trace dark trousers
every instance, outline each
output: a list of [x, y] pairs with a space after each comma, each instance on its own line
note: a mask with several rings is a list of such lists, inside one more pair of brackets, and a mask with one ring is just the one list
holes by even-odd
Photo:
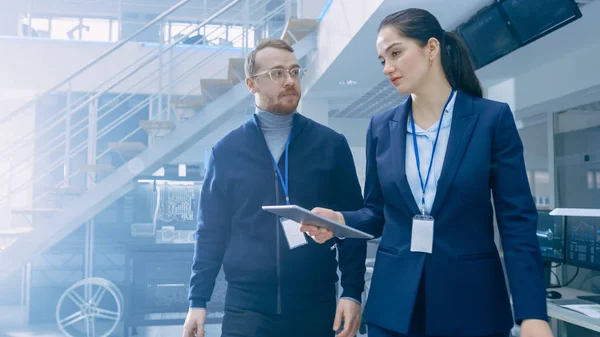
[[[368, 325], [368, 337], [410, 337], [425, 336], [423, 335], [415, 335], [411, 334], [407, 335], [402, 334], [392, 331], [381, 328], [375, 325]], [[486, 336], [481, 336], [484, 337], [508, 337], [510, 333], [505, 333], [497, 334]]]
[[329, 303], [325, 303], [319, 306], [315, 306], [297, 314], [281, 315], [266, 314], [235, 308], [230, 306], [225, 308], [225, 313], [222, 324], [222, 333], [221, 337], [334, 337], [333, 324], [335, 315], [336, 305], [335, 300]]

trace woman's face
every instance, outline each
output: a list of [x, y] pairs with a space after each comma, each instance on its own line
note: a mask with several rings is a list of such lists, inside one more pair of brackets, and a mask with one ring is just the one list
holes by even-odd
[[425, 82], [430, 70], [432, 62], [429, 44], [423, 47], [417, 44], [415, 40], [405, 37], [394, 27], [387, 26], [382, 28], [378, 34], [376, 44], [379, 58], [383, 66], [383, 72], [389, 79], [400, 94], [408, 94], [416, 92], [421, 85]]

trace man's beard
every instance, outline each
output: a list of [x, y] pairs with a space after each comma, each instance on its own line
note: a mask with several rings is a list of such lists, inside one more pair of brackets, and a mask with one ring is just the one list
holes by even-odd
[[294, 104], [289, 107], [284, 108], [281, 103], [280, 105], [278, 99], [273, 100], [269, 100], [265, 97], [261, 95], [263, 102], [267, 102], [266, 106], [266, 110], [277, 115], [288, 115], [295, 112], [299, 103], [299, 97], [297, 96], [297, 100], [295, 104]]

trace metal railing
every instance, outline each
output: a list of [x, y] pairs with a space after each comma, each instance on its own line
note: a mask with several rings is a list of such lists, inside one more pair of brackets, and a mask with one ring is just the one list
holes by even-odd
[[[169, 14], [180, 8], [191, 0], [183, 0], [150, 22], [127, 39], [120, 42], [96, 58], [67, 78], [41, 94], [35, 99], [27, 103], [11, 113], [7, 116], [0, 118], [0, 125], [4, 124], [27, 109], [33, 106], [45, 98], [49, 97], [54, 94], [63, 94], [60, 90], [63, 86], [67, 85], [67, 102], [66, 107], [59, 112], [43, 125], [38, 126], [39, 131], [28, 134], [17, 139], [15, 143], [10, 144], [4, 149], [0, 150], [0, 158], [18, 150], [20, 146], [28, 143], [31, 137], [40, 137], [44, 135], [59, 123], [63, 121], [64, 117], [72, 115], [88, 105], [97, 98], [115, 88], [150, 63], [159, 59], [164, 52], [169, 50], [190, 36], [186, 35], [181, 37], [172, 43], [164, 50], [152, 50], [131, 63], [113, 76], [104, 81], [88, 94], [81, 97], [75, 102], [70, 101], [72, 81], [82, 74], [119, 49], [152, 26], [162, 21]], [[241, 0], [226, 1], [230, 2], [196, 26], [199, 28], [210, 23], [216, 18], [224, 13], [232, 7], [240, 2]]]
[[192, 0], [182, 0], [149, 22], [129, 37], [117, 43], [102, 54], [75, 72], [64, 80], [38, 95], [36, 99], [28, 102], [16, 110], [6, 116], [0, 117], [0, 124], [3, 124], [16, 116], [23, 111], [30, 107], [31, 107], [41, 99], [47, 97], [53, 93], [55, 93], [62, 87], [70, 83], [74, 79], [119, 49], [126, 44], [145, 32], [151, 27], [191, 1]]
[[[48, 122], [44, 130], [60, 127], [64, 123], [65, 131], [45, 141], [36, 155], [27, 156], [17, 163], [13, 163], [13, 169], [18, 169], [21, 164], [35, 164], [47, 158], [58, 150], [65, 148], [64, 154], [50, 163], [32, 179], [14, 187], [9, 193], [13, 193], [42, 181], [61, 166], [65, 167], [63, 179], [52, 186], [68, 185], [70, 179], [79, 174], [80, 170], [70, 170], [70, 163], [74, 157], [88, 150], [88, 158], [91, 146], [95, 149], [97, 141], [109, 135], [116, 128], [156, 101], [160, 101], [175, 86], [188, 79], [198, 70], [230, 48], [228, 45], [218, 48], [207, 57], [202, 59], [176, 78], [170, 78], [166, 86], [159, 83], [159, 89], [157, 93], [150, 95], [123, 114], [115, 118], [103, 128], [96, 129], [97, 123], [111, 114], [137, 94], [142, 89], [163, 79], [162, 69], [175, 63], [186, 61], [197, 52], [198, 48], [187, 48], [175, 56], [170, 53], [168, 62], [164, 66], [160, 60], [155, 73], [151, 72], [141, 80], [117, 95], [99, 108], [98, 99], [145, 67], [149, 66], [160, 56], [155, 53], [143, 56], [140, 64], [133, 63], [128, 66], [124, 75], [117, 78], [102, 90], [84, 96], [85, 99], [79, 99], [73, 107], [69, 107], [69, 92], [67, 92], [67, 107]], [[239, 2], [239, 0], [231, 2], [205, 20], [187, 34], [165, 45], [161, 42], [158, 52], [163, 54], [168, 51], [172, 51], [175, 46], [215, 18]], [[269, 12], [254, 25], [246, 27], [243, 32], [230, 41], [247, 38], [249, 29], [257, 30], [264, 27], [276, 16], [286, 9], [287, 1]], [[93, 107], [95, 115], [92, 122], [89, 117], [85, 117], [75, 123], [71, 124], [70, 118], [75, 113], [87, 108]], [[87, 130], [89, 135], [93, 128], [94, 139], [89, 137], [84, 141], [73, 147], [69, 144], [72, 138], [81, 135]], [[36, 143], [48, 132], [43, 131], [20, 140], [27, 144]], [[269, 0], [258, 0], [253, 3], [252, 10], [246, 12], [248, 16], [258, 12]], [[98, 154], [94, 153], [92, 162], [96, 162], [109, 153], [112, 149], [107, 149]], [[122, 142], [127, 140], [140, 130], [139, 126], [117, 141]], [[34, 203], [39, 201], [52, 192], [46, 192], [35, 196]], [[196, 87], [177, 99], [183, 100], [198, 88]], [[161, 119], [164, 104], [160, 103], [158, 115]], [[209, 79], [222, 72], [224, 69], [217, 69]], [[210, 34], [205, 34], [204, 38], [196, 43], [201, 43], [207, 40]], [[169, 104], [167, 104], [167, 119], [170, 119]], [[172, 96], [168, 94], [167, 102], [172, 103]], [[249, 8], [250, 1], [246, 0], [245, 6]], [[284, 28], [282, 24], [276, 31], [279, 32]], [[109, 80], [102, 83], [100, 87], [105, 86]], [[0, 203], [5, 199], [0, 198]]]

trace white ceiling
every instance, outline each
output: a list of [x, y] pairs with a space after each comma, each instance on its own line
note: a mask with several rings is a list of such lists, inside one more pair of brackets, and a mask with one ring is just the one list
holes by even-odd
[[[398, 97], [395, 90], [382, 73], [382, 68], [378, 60], [375, 47], [375, 38], [379, 23], [385, 16], [404, 8], [417, 7], [427, 9], [436, 16], [445, 30], [452, 30], [465, 21], [482, 8], [490, 4], [492, 0], [455, 0], [450, 7], [447, 0], [385, 0], [382, 4], [335, 60], [311, 88], [305, 97], [310, 98], [329, 98], [331, 110], [330, 116], [341, 117], [360, 117], [370, 116], [391, 107], [398, 102], [402, 101], [402, 97]], [[339, 81], [353, 80], [358, 83], [352, 86], [340, 85]], [[359, 111], [357, 105], [366, 106], [366, 111]], [[365, 105], [365, 101], [371, 102]]]
[[[417, 7], [429, 10], [437, 17], [444, 29], [452, 30], [493, 1], [486, 0], [456, 0], [451, 7], [446, 0], [386, 0], [376, 12], [365, 24], [353, 39], [305, 96], [307, 98], [328, 98], [330, 105], [330, 116], [346, 118], [357, 117], [368, 117], [387, 110], [403, 100], [384, 76], [377, 58], [374, 44], [377, 26], [383, 17], [402, 8]], [[591, 20], [578, 20], [496, 61], [477, 71], [478, 76], [484, 87], [488, 87], [518, 76], [540, 65], [561, 57], [572, 51], [585, 46]], [[355, 86], [342, 85], [338, 82], [349, 80], [356, 81]], [[580, 0], [580, 5], [586, 5], [594, 0]], [[585, 17], [586, 7], [581, 7]]]

